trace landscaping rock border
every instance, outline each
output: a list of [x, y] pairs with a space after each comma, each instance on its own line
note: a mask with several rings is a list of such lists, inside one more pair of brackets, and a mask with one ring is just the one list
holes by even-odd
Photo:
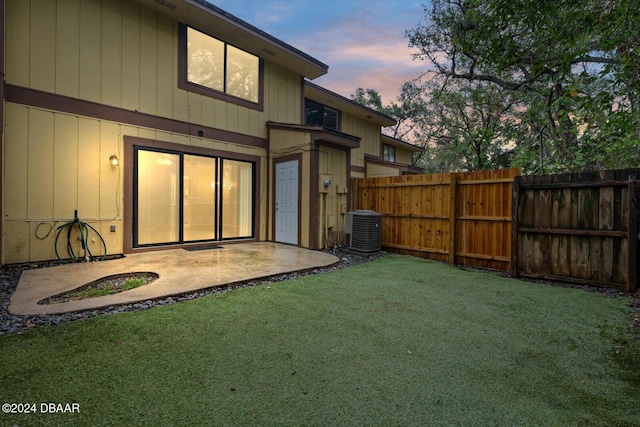
[[[201, 297], [226, 292], [230, 290], [263, 285], [315, 274], [323, 273], [368, 262], [384, 256], [385, 252], [368, 255], [359, 255], [350, 251], [339, 249], [335, 251], [331, 250], [325, 252], [332, 253], [339, 258], [338, 262], [329, 266], [308, 270], [276, 275], [264, 278], [231, 283], [227, 285], [213, 287], [193, 292], [134, 303], [106, 307], [106, 308], [52, 315], [13, 315], [8, 312], [9, 303], [23, 270], [46, 267], [60, 264], [60, 262], [46, 262], [4, 267], [0, 271], [0, 335], [19, 333], [24, 330], [105, 315], [140, 310], [158, 306], [168, 305]], [[631, 297], [630, 307], [634, 311], [639, 313], [633, 320], [634, 329], [640, 330], [640, 292], [632, 295], [628, 295], [614, 288], [605, 288], [535, 280], [526, 280], [544, 285], [558, 286], [576, 288], [591, 292], [598, 292], [611, 298], [622, 297]]]
[[169, 296], [141, 302], [105, 307], [107, 308], [48, 315], [13, 315], [8, 312], [9, 301], [16, 288], [21, 275], [24, 270], [60, 265], [59, 261], [33, 263], [13, 266], [6, 266], [0, 269], [0, 335], [15, 333], [20, 333], [24, 330], [105, 315], [134, 311], [159, 306], [167, 305], [215, 294], [223, 293], [231, 290], [263, 285], [315, 274], [323, 273], [364, 263], [385, 256], [384, 252], [367, 255], [360, 255], [339, 249], [324, 251], [336, 255], [340, 261], [330, 266], [284, 274], [280, 274], [263, 278], [232, 283], [178, 295]]

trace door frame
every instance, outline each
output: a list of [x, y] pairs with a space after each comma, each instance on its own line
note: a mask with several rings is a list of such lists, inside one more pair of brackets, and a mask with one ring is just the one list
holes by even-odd
[[[174, 143], [125, 135], [123, 136], [124, 150], [122, 163], [124, 167], [123, 174], [123, 187], [122, 236], [122, 247], [123, 253], [128, 253], [152, 251], [189, 247], [206, 246], [215, 243], [251, 242], [260, 241], [260, 214], [260, 200], [261, 170], [260, 165], [261, 157], [245, 154]], [[197, 243], [185, 243], [138, 247], [133, 247], [133, 214], [134, 196], [133, 192], [134, 154], [134, 146], [169, 151], [174, 151], [186, 154], [202, 155], [210, 157], [217, 157], [226, 159], [253, 162], [254, 166], [254, 185], [253, 204], [254, 208], [253, 225], [253, 237], [224, 240], [208, 241]]]
[[302, 186], [302, 153], [296, 153], [273, 159], [272, 178], [272, 185], [271, 216], [272, 220], [271, 235], [271, 240], [275, 242], [276, 240], [276, 210], [277, 174], [277, 165], [286, 162], [296, 160], [298, 161], [298, 206], [297, 211], [298, 215], [297, 222], [297, 246], [301, 246], [301, 220]]

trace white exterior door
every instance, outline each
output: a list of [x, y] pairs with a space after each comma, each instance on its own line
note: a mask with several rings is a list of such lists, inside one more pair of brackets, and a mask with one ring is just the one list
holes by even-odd
[[299, 160], [292, 160], [276, 164], [275, 218], [275, 241], [297, 245], [298, 243], [298, 209], [299, 179], [298, 175], [299, 167]]

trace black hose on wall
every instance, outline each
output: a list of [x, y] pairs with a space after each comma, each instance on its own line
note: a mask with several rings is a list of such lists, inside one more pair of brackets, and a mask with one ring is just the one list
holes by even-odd
[[[103, 238], [95, 228], [79, 219], [76, 210], [74, 213], [74, 219], [58, 227], [55, 242], [55, 252], [58, 259], [59, 260], [66, 263], [67, 261], [61, 257], [58, 251], [58, 240], [64, 229], [67, 229], [67, 253], [72, 262], [89, 261], [93, 261], [94, 257], [89, 247], [89, 229], [93, 230], [100, 240], [103, 247], [103, 253], [99, 260], [104, 260], [107, 253], [106, 244]], [[75, 253], [73, 248], [71, 235], [73, 228], [77, 225], [80, 234], [78, 238], [84, 251], [82, 257]]]

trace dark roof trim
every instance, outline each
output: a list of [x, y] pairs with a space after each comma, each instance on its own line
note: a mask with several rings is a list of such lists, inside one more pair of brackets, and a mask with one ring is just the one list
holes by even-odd
[[424, 173], [423, 169], [413, 165], [406, 164], [386, 161], [377, 156], [374, 156], [369, 154], [365, 154], [364, 158], [365, 160], [365, 164], [370, 163], [376, 164], [393, 168], [397, 169], [402, 172], [420, 173], [418, 174]]
[[327, 73], [329, 67], [322, 62], [281, 40], [263, 31], [243, 20], [204, 0], [133, 0], [149, 8], [165, 15], [178, 22], [183, 23], [255, 55], [283, 66], [303, 76], [311, 79], [316, 78]]
[[292, 52], [310, 62], [315, 63], [318, 67], [328, 69], [328, 65], [325, 64], [302, 51], [256, 27], [249, 23], [210, 3], [205, 0], [187, 0], [198, 3], [216, 13], [223, 16], [229, 20], [234, 22], [239, 26], [243, 27], [246, 31], [251, 32], [264, 38]]
[[416, 152], [423, 152], [424, 148], [415, 145], [407, 142], [400, 139], [394, 138], [387, 135], [381, 134], [381, 142], [385, 144], [391, 145], [407, 151]]
[[343, 96], [311, 82], [305, 79], [305, 85], [312, 89], [322, 93], [338, 100], [339, 102], [344, 103], [363, 112], [368, 115], [378, 118], [381, 122], [381, 126], [391, 126], [397, 123], [396, 119], [379, 112]]
[[323, 141], [335, 144], [352, 149], [360, 147], [361, 138], [357, 136], [351, 135], [321, 126], [292, 124], [274, 122], [268, 121], [266, 125], [268, 129], [275, 129], [290, 130], [310, 133], [311, 139], [313, 141]]

